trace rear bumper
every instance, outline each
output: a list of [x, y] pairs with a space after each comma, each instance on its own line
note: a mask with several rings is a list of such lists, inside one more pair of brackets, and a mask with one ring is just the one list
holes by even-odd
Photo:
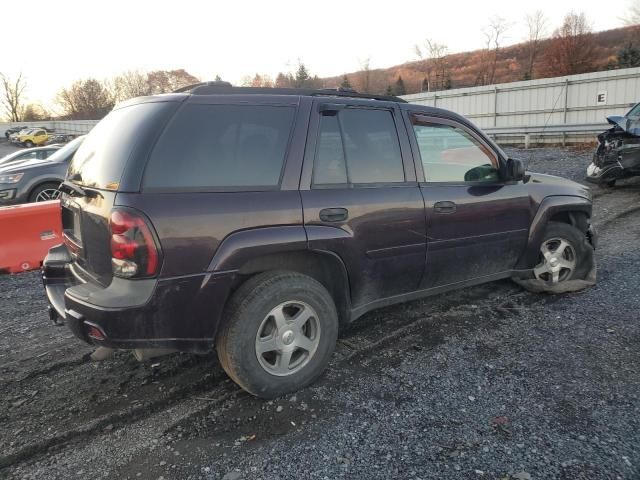
[[[106, 347], [127, 349], [160, 347], [173, 348], [184, 351], [204, 351], [212, 347], [223, 307], [230, 290], [234, 275], [229, 273], [219, 274], [209, 273], [164, 279], [127, 280], [115, 277], [109, 286], [103, 286], [86, 278], [72, 260], [67, 248], [62, 244], [51, 249], [43, 263], [42, 276], [44, 287], [51, 307], [74, 335], [85, 342]], [[90, 334], [92, 327], [98, 330], [100, 338]]]

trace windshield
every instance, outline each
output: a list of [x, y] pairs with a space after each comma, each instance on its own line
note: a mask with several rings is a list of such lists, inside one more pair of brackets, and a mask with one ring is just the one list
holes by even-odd
[[0, 158], [0, 165], [4, 163], [7, 163], [19, 157], [20, 156], [25, 154], [24, 150], [19, 150], [15, 152], [4, 157]]
[[627, 114], [626, 116], [629, 117], [640, 117], [640, 103], [639, 103], [633, 107]]
[[67, 161], [72, 154], [77, 150], [79, 146], [84, 140], [85, 136], [82, 136], [75, 139], [64, 146], [51, 155], [47, 160], [53, 162], [60, 162]]

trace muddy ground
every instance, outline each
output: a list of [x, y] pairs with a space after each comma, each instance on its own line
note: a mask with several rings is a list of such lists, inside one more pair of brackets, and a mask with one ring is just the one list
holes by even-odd
[[[507, 280], [368, 313], [343, 334], [327, 373], [319, 383], [294, 395], [268, 402], [252, 398], [229, 381], [213, 356], [179, 354], [142, 365], [124, 352], [101, 364], [89, 361], [90, 348], [73, 338], [65, 328], [50, 324], [37, 272], [0, 278], [0, 478], [263, 479], [337, 478], [494, 479], [639, 479], [640, 471], [640, 181], [629, 180], [612, 189], [595, 188], [595, 224], [600, 234], [598, 285], [584, 292], [559, 296], [529, 294]], [[562, 175], [581, 182], [591, 153], [557, 149], [510, 150], [511, 155], [525, 159], [531, 170]]]

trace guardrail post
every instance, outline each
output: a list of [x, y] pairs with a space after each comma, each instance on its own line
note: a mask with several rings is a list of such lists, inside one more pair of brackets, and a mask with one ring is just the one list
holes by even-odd
[[567, 122], [568, 102], [568, 98], [569, 78], [565, 79], [565, 83], [564, 90], [565, 90], [564, 95], [564, 102], [563, 119], [563, 123], [566, 124]]
[[529, 133], [525, 133], [524, 136], [524, 147], [525, 149], [529, 149], [530, 145], [530, 135]]
[[498, 95], [498, 91], [497, 87], [494, 86], [494, 102], [493, 123], [494, 127], [497, 126], [497, 107], [498, 103], [497, 101]]

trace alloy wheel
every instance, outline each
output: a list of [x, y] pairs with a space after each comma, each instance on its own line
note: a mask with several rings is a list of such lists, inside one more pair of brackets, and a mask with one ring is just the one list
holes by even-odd
[[544, 241], [540, 248], [540, 259], [538, 264], [534, 269], [534, 274], [536, 278], [550, 284], [557, 284], [570, 278], [577, 265], [575, 249], [567, 240], [560, 238], [554, 238]]
[[45, 189], [38, 193], [35, 200], [36, 202], [40, 202], [45, 201], [54, 200], [58, 199], [60, 195], [60, 191], [57, 189]]
[[298, 301], [289, 301], [280, 304], [271, 310], [264, 319], [258, 329], [255, 342], [255, 352], [261, 366], [269, 373], [276, 376], [287, 376], [295, 373], [302, 369], [311, 359], [315, 353], [319, 344], [321, 331], [318, 317], [314, 309], [306, 303]]

